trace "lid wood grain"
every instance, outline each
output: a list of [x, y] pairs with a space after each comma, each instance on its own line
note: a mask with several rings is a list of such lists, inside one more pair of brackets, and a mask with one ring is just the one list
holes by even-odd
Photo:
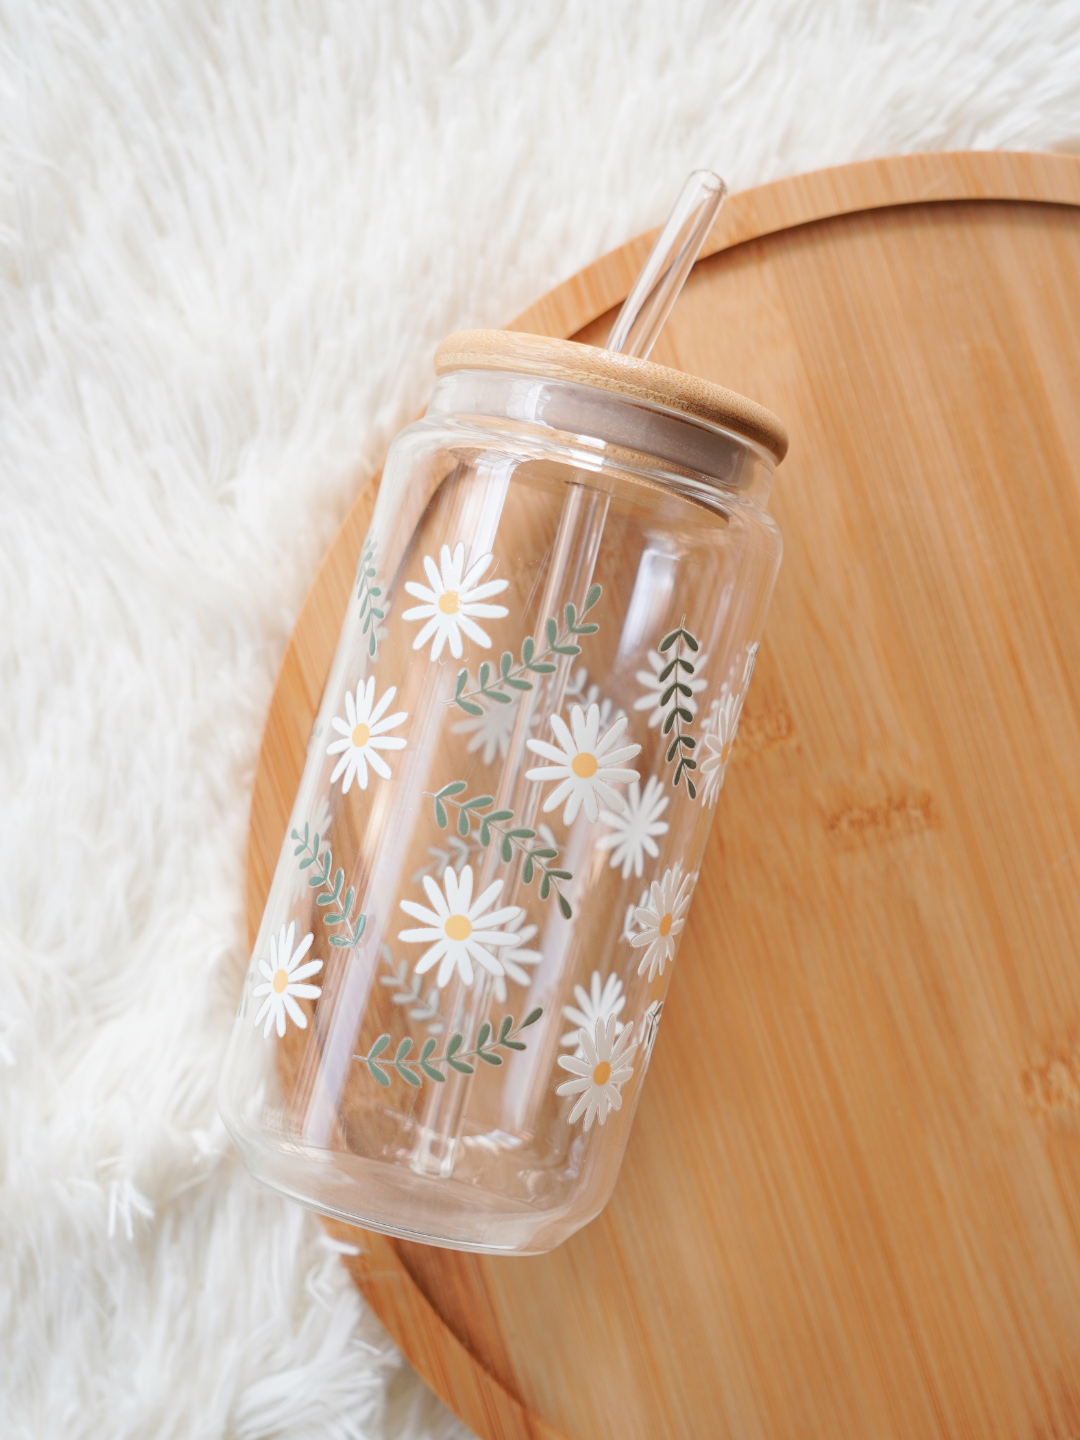
[[438, 375], [461, 369], [504, 370], [588, 385], [647, 404], [661, 406], [738, 433], [770, 452], [778, 464], [785, 456], [789, 444], [785, 426], [771, 411], [742, 395], [681, 371], [593, 346], [560, 339], [503, 330], [465, 330], [450, 335], [437, 347], [434, 366]]

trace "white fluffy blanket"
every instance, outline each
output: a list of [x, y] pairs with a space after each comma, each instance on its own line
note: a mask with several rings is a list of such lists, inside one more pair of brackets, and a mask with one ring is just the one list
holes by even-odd
[[246, 960], [241, 875], [249, 795], [264, 714], [287, 636], [326, 542], [397, 428], [423, 405], [436, 341], [458, 326], [501, 324], [583, 263], [661, 219], [688, 168], [715, 166], [738, 188], [807, 168], [920, 147], [1080, 147], [1080, 8], [1075, 0], [863, 3], [858, 0], [732, 0], [718, 4], [365, 4], [302, 0], [0, 0], [0, 1428], [6, 1437], [418, 1436], [459, 1434], [362, 1306], [314, 1218], [256, 1187], [237, 1163], [215, 1114], [215, 1080]]

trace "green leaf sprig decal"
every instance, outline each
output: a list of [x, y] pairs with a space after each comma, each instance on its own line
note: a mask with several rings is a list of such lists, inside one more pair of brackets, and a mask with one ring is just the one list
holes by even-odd
[[355, 1059], [366, 1065], [372, 1077], [380, 1086], [387, 1087], [391, 1084], [391, 1072], [396, 1072], [410, 1087], [421, 1088], [424, 1078], [439, 1083], [445, 1082], [447, 1075], [440, 1066], [465, 1075], [475, 1074], [474, 1060], [495, 1067], [503, 1065], [504, 1059], [498, 1050], [523, 1051], [528, 1047], [517, 1038], [523, 1030], [537, 1022], [544, 1012], [539, 1007], [529, 1013], [516, 1028], [513, 1015], [503, 1016], [497, 1035], [488, 1021], [481, 1026], [473, 1050], [463, 1050], [464, 1036], [460, 1031], [452, 1036], [442, 1056], [434, 1054], [437, 1044], [435, 1037], [428, 1037], [416, 1058], [411, 1058], [413, 1041], [407, 1036], [399, 1042], [392, 1058], [388, 1053], [392, 1038], [389, 1033], [380, 1034], [365, 1055], [355, 1055]]
[[381, 587], [372, 583], [376, 578], [376, 569], [374, 565], [376, 546], [374, 542], [365, 541], [357, 571], [357, 597], [360, 602], [359, 618], [362, 622], [362, 634], [368, 636], [369, 655], [374, 659], [377, 655], [377, 642], [376, 633], [378, 621], [385, 619], [385, 611], [375, 603], [382, 593]]
[[436, 822], [444, 830], [449, 824], [448, 806], [457, 812], [456, 828], [460, 837], [469, 838], [475, 826], [482, 847], [491, 845], [493, 831], [498, 836], [501, 858], [509, 864], [516, 849], [524, 856], [522, 879], [525, 884], [531, 883], [535, 873], [540, 873], [540, 898], [546, 901], [554, 890], [560, 911], [565, 919], [570, 919], [573, 912], [569, 901], [562, 891], [561, 883], [573, 880], [572, 872], [551, 867], [549, 862], [558, 859], [558, 848], [543, 844], [531, 845], [538, 838], [536, 830], [522, 826], [512, 826], [514, 812], [510, 809], [490, 810], [495, 801], [491, 795], [480, 795], [463, 800], [456, 798], [468, 789], [465, 781], [455, 779], [436, 793], [426, 792], [433, 799]]
[[563, 627], [553, 618], [546, 619], [544, 630], [546, 645], [538, 650], [536, 640], [530, 635], [522, 643], [519, 664], [515, 666], [512, 652], [503, 652], [496, 672], [488, 661], [481, 662], [478, 672], [478, 685], [469, 689], [469, 672], [464, 667], [457, 675], [452, 701], [465, 713], [474, 717], [484, 714], [483, 699], [496, 704], [511, 704], [513, 695], [507, 691], [532, 691], [535, 682], [529, 676], [545, 676], [554, 672], [557, 665], [556, 656], [577, 656], [582, 649], [574, 638], [597, 633], [599, 624], [585, 621], [585, 616], [599, 603], [603, 587], [598, 583], [591, 586], [580, 613], [572, 602], [565, 604]]
[[660, 708], [666, 712], [662, 725], [662, 735], [672, 737], [666, 753], [666, 763], [676, 765], [671, 784], [677, 788], [685, 771], [686, 786], [691, 800], [695, 799], [697, 790], [689, 772], [697, 768], [697, 760], [691, 755], [696, 745], [695, 739], [684, 732], [682, 727], [692, 722], [693, 714], [684, 702], [692, 697], [692, 690], [684, 680], [694, 674], [695, 666], [686, 656], [686, 651], [697, 653], [700, 647], [697, 637], [685, 629], [685, 615], [679, 627], [664, 637], [659, 646], [661, 656], [671, 653], [668, 663], [660, 670], [658, 678], [661, 685], [670, 681], [660, 695]]
[[344, 927], [345, 934], [328, 936], [330, 945], [341, 948], [350, 948], [358, 944], [366, 924], [366, 916], [360, 912], [354, 920], [350, 918], [355, 899], [354, 889], [350, 885], [343, 895], [344, 871], [339, 867], [331, 880], [332, 853], [329, 845], [320, 849], [320, 837], [317, 833], [309, 840], [309, 826], [305, 821], [303, 837], [294, 827], [290, 837], [297, 842], [293, 855], [306, 857], [300, 861], [300, 870], [314, 869], [308, 880], [309, 887], [324, 891], [316, 896], [316, 905], [323, 909], [322, 920], [327, 927]]
[[444, 1031], [445, 1025], [440, 1016], [441, 993], [435, 985], [430, 986], [426, 998], [422, 994], [422, 977], [414, 973], [410, 980], [408, 962], [404, 959], [396, 963], [387, 943], [381, 946], [381, 958], [389, 973], [379, 976], [381, 985], [391, 990], [391, 1003], [396, 1006], [409, 1006], [407, 1013], [411, 1020], [425, 1023], [429, 1035], [438, 1035]]

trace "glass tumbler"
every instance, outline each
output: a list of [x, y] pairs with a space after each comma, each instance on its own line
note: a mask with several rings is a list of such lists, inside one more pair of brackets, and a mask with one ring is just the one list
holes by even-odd
[[653, 1048], [780, 560], [781, 538], [765, 507], [774, 470], [788, 444], [781, 422], [757, 404], [681, 372], [580, 344], [502, 331], [453, 334], [436, 352], [437, 381], [427, 413], [393, 442], [235, 1022], [219, 1091], [222, 1114], [247, 1164], [257, 1177], [309, 1206], [363, 1226], [428, 1243], [492, 1253], [542, 1253], [598, 1214], [612, 1192]]

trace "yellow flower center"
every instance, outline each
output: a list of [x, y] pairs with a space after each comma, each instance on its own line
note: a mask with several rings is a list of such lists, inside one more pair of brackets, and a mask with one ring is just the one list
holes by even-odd
[[470, 936], [473, 927], [468, 917], [462, 914], [453, 914], [445, 921], [444, 928], [445, 933], [451, 940], [460, 942], [466, 940]]
[[574, 775], [580, 778], [589, 779], [593, 777], [598, 768], [598, 762], [595, 756], [589, 752], [579, 752], [574, 757], [571, 763], [571, 768]]
[[607, 1083], [611, 1075], [611, 1065], [606, 1061], [601, 1061], [594, 1069], [592, 1076], [593, 1083], [598, 1086], [602, 1086]]
[[370, 729], [367, 724], [361, 723], [354, 727], [351, 738], [353, 746], [357, 748], [362, 748], [368, 743], [370, 736]]
[[450, 616], [456, 614], [460, 607], [459, 597], [458, 592], [452, 591], [445, 591], [440, 596], [438, 600], [438, 609], [445, 615]]
[[721, 752], [721, 760], [722, 764], [726, 765], [730, 755], [733, 743], [733, 740], [729, 740], [724, 745]]
[[671, 912], [667, 912], [662, 918], [659, 927], [659, 934], [663, 937], [667, 937], [671, 930], [673, 922], [673, 916]]
[[272, 981], [272, 985], [273, 989], [276, 994], [281, 994], [286, 990], [289, 980], [288, 971], [284, 968], [279, 968], [274, 974]]

